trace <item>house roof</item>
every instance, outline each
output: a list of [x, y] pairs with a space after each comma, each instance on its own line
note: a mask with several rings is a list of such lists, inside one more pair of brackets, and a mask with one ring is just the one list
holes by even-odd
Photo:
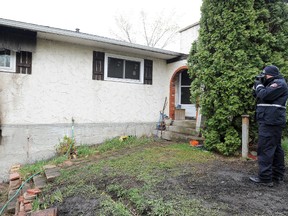
[[66, 42], [85, 45], [89, 46], [93, 46], [108, 50], [112, 50], [131, 53], [132, 54], [140, 54], [149, 57], [157, 58], [167, 60], [168, 63], [187, 58], [186, 54], [152, 47], [144, 46], [145, 45], [134, 44], [105, 37], [84, 33], [78, 31], [74, 31], [57, 28], [28, 23], [17, 21], [0, 18], [0, 25], [10, 27], [22, 29], [37, 32], [37, 37], [47, 39]]
[[195, 22], [197, 23], [194, 23], [179, 30], [179, 34], [180, 33], [194, 27], [199, 26], [200, 26], [200, 22]]

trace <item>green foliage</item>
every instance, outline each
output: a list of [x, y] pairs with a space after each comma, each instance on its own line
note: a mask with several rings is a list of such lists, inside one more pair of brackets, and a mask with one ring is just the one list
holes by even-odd
[[75, 140], [71, 138], [66, 135], [65, 135], [62, 140], [60, 140], [58, 145], [56, 147], [56, 151], [58, 155], [67, 155], [65, 154], [71, 155], [75, 153], [76, 153]]
[[60, 189], [58, 187], [57, 190], [54, 191], [50, 197], [50, 203], [52, 204], [56, 202], [62, 203], [63, 201], [63, 195]]
[[32, 210], [33, 212], [36, 211], [40, 210], [42, 206], [43, 205], [38, 197], [36, 197], [33, 202], [32, 205]]
[[81, 146], [77, 146], [77, 155], [80, 157], [87, 157], [91, 155], [93, 155], [99, 152], [100, 151], [97, 151], [95, 147], [86, 145], [79, 145]]
[[21, 176], [23, 179], [27, 179], [32, 175], [41, 171], [42, 173], [43, 171], [43, 166], [47, 164], [48, 162], [44, 160], [36, 162], [33, 164], [29, 164], [22, 166], [21, 166], [19, 171], [21, 175]]
[[101, 209], [100, 216], [113, 215], [130, 216], [132, 215], [129, 211], [125, 206], [124, 204], [120, 202], [116, 202], [108, 196], [101, 202]]
[[255, 140], [257, 126], [254, 119], [255, 107], [255, 100], [252, 95], [253, 91], [252, 89], [255, 75], [259, 74], [265, 65], [274, 64], [280, 68], [282, 74], [288, 76], [288, 22], [287, 18], [288, 10], [288, 6], [279, 0], [271, 1], [258, 0], [236, 1], [212, 1], [204, 0], [201, 8], [202, 14], [198, 41], [192, 44], [190, 55], [188, 60], [189, 72], [192, 79], [191, 90], [191, 94], [192, 102], [199, 101], [202, 113], [205, 117], [205, 145], [208, 149], [218, 151], [225, 155], [231, 155], [235, 153], [241, 145], [241, 115], [250, 115], [250, 139]]

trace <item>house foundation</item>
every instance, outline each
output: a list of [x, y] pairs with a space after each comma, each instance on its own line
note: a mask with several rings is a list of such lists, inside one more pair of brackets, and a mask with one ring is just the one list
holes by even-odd
[[46, 124], [14, 125], [1, 125], [2, 137], [1, 135], [0, 156], [0, 182], [7, 181], [10, 167], [15, 164], [27, 164], [42, 160], [48, 159], [56, 155], [56, 147], [65, 135], [70, 136], [74, 136], [77, 145], [85, 144], [90, 145], [99, 144], [108, 139], [123, 135], [130, 135], [139, 137], [144, 135], [151, 136], [155, 127], [156, 123], [152, 122], [147, 122], [145, 123], [78, 123], [73, 125], [73, 132], [72, 129], [72, 124]]

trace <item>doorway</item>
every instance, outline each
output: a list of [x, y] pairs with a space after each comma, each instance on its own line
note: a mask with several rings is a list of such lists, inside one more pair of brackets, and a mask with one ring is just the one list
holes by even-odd
[[189, 70], [183, 70], [183, 71], [179, 73], [179, 79], [178, 100], [178, 104], [181, 109], [185, 109], [185, 117], [190, 118], [196, 117], [196, 113], [195, 104], [192, 104], [191, 101], [191, 97], [190, 86], [192, 81], [189, 76], [188, 71]]
[[170, 103], [169, 107], [170, 111], [169, 114], [172, 119], [175, 119], [175, 111], [176, 109], [180, 109], [185, 110], [185, 119], [196, 119], [196, 105], [191, 103], [191, 98], [190, 85], [192, 80], [190, 78], [188, 73], [188, 69], [186, 66], [178, 69], [173, 75], [170, 81]]

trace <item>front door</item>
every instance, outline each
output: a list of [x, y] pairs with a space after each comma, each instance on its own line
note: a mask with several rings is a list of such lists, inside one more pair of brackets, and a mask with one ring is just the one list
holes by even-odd
[[196, 118], [196, 111], [195, 104], [191, 104], [191, 100], [190, 99], [191, 95], [190, 90], [190, 85], [192, 80], [190, 78], [188, 72], [188, 70], [183, 70], [185, 71], [180, 72], [179, 77], [179, 91], [178, 89], [179, 95], [178, 100], [179, 98], [178, 104], [182, 105], [181, 106], [181, 109], [185, 109], [185, 117], [194, 118]]

